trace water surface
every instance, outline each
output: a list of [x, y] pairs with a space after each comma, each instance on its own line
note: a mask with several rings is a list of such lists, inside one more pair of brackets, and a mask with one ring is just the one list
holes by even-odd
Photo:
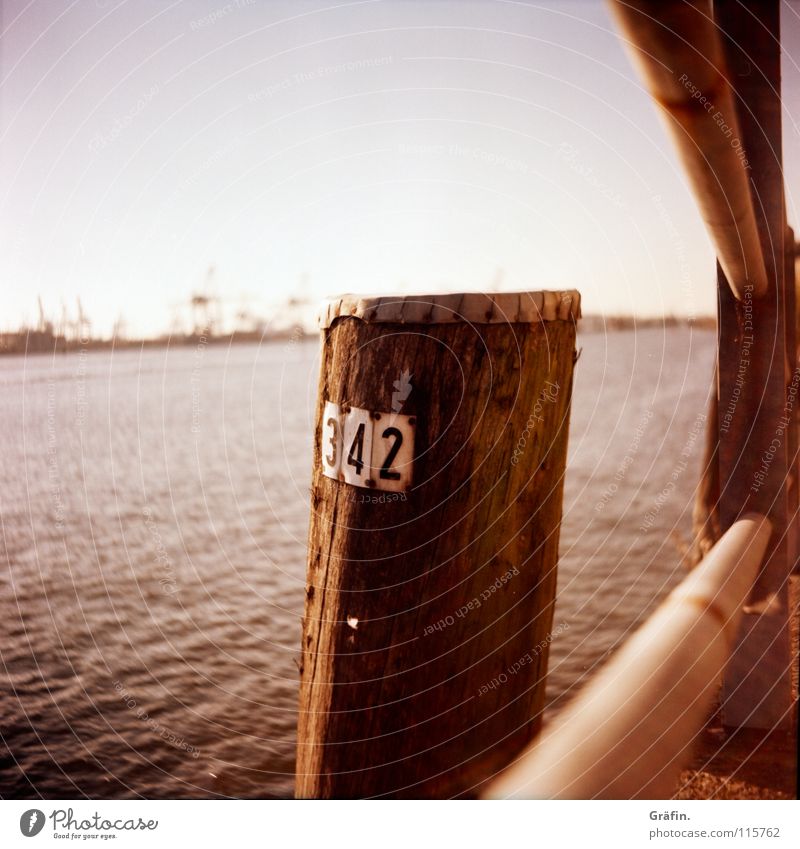
[[[2, 421], [0, 444], [2, 549], [0, 555], [0, 679], [0, 794], [4, 797], [124, 797], [289, 796], [292, 788], [300, 626], [303, 601], [312, 419], [317, 387], [318, 351], [315, 339], [252, 346], [180, 348], [0, 358]], [[548, 700], [555, 711], [681, 576], [681, 546], [688, 542], [692, 492], [697, 480], [715, 339], [708, 331], [646, 329], [581, 335], [574, 393], [559, 577], [558, 631], [553, 640]]]

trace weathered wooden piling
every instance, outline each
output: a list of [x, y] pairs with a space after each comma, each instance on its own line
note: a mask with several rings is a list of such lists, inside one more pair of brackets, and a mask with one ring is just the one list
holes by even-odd
[[322, 313], [322, 356], [314, 451], [306, 604], [303, 628], [296, 792], [298, 797], [445, 797], [473, 795], [535, 735], [540, 723], [552, 622], [579, 295], [576, 291], [369, 298], [346, 296], [329, 302]]

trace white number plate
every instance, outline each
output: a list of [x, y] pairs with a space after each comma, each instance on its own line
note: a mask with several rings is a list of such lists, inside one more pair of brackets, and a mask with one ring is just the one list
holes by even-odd
[[405, 491], [410, 487], [412, 480], [414, 449], [415, 417], [391, 413], [380, 413], [347, 406], [344, 411], [338, 405], [328, 401], [324, 407], [322, 422], [322, 469], [325, 476], [353, 485], [387, 491]]
[[372, 439], [373, 431], [371, 418], [368, 411], [356, 408], [351, 408], [344, 414], [342, 427], [343, 437], [343, 450], [340, 467], [337, 471], [341, 472], [345, 482], [357, 486], [367, 486], [367, 481], [372, 479], [371, 461], [372, 453]]
[[322, 423], [322, 462], [324, 474], [330, 477], [337, 477], [342, 446], [342, 436], [338, 405], [326, 401], [324, 408]]

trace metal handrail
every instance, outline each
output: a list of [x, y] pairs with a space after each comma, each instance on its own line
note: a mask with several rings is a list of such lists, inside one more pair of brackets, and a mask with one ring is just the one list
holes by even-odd
[[692, 742], [703, 727], [733, 645], [743, 605], [751, 589], [768, 544], [772, 528], [769, 520], [760, 514], [747, 514], [734, 523], [695, 570], [684, 580], [542, 735], [487, 788], [485, 798], [668, 798], [674, 792], [677, 776], [689, 753]]
[[664, 117], [725, 275], [736, 297], [744, 300], [749, 285], [755, 298], [764, 295], [768, 288], [765, 258], [758, 231], [747, 171], [748, 167], [731, 87], [726, 75], [723, 45], [707, 0], [610, 0], [610, 6], [628, 43], [633, 60]]

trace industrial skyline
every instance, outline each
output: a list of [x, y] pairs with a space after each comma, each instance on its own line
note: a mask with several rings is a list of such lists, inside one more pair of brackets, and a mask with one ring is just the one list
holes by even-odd
[[[118, 3], [29, 4], [7, 0], [0, 15], [0, 225], [5, 249], [0, 253], [0, 331], [37, 322], [39, 295], [49, 316], [80, 297], [100, 334], [110, 334], [122, 314], [131, 335], [150, 337], [171, 331], [175, 308], [203, 289], [207, 269], [214, 264], [216, 293], [234, 314], [243, 310], [268, 315], [295, 296], [304, 279], [309, 303], [334, 292], [412, 292], [580, 288], [587, 313], [700, 316], [713, 313], [714, 254], [655, 109], [630, 65], [602, 2], [494, 3], [310, 2]], [[800, 19], [797, 5], [783, 4], [784, 139], [790, 225], [799, 223], [793, 196], [800, 174], [800, 69]]]

